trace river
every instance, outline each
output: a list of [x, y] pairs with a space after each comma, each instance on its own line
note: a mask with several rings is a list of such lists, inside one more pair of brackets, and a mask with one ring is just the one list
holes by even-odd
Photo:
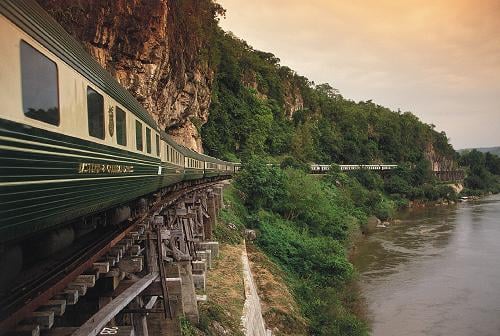
[[445, 207], [436, 207], [407, 211], [400, 214], [401, 222], [371, 234], [359, 244], [353, 261], [360, 274], [360, 287], [367, 304], [369, 318], [374, 336], [457, 335], [475, 336], [500, 335], [500, 195], [494, 195], [481, 200]]

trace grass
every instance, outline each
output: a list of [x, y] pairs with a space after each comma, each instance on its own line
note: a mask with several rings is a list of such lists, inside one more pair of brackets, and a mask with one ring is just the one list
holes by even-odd
[[243, 281], [241, 257], [243, 245], [221, 244], [218, 259], [213, 260], [213, 269], [207, 272], [207, 282], [206, 293], [209, 301], [200, 304], [199, 308], [200, 312], [200, 321], [198, 328], [207, 335], [219, 335], [225, 331], [227, 335], [243, 335], [241, 331], [241, 316], [245, 299], [244, 294], [244, 285]]
[[255, 282], [260, 296], [263, 316], [267, 327], [273, 331], [273, 335], [279, 336], [284, 335], [307, 335], [307, 321], [303, 318], [299, 307], [285, 281], [286, 274], [274, 263], [256, 246], [249, 242], [247, 244], [247, 252]]

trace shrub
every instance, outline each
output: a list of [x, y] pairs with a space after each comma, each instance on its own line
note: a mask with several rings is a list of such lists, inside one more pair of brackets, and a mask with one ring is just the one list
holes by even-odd
[[283, 197], [283, 193], [284, 176], [282, 170], [277, 167], [267, 165], [264, 159], [257, 157], [252, 157], [243, 163], [243, 168], [237, 175], [235, 182], [236, 187], [242, 192], [245, 205], [254, 210], [262, 208], [270, 209], [280, 202]]

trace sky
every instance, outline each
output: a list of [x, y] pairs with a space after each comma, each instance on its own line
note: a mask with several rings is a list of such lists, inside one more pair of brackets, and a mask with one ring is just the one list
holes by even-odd
[[427, 123], [436, 125], [436, 130], [445, 132], [456, 149], [479, 147], [500, 146], [500, 0], [250, 0], [217, 0], [227, 11], [225, 19], [221, 19], [221, 26], [246, 41], [256, 49], [274, 53], [287, 66], [318, 84], [327, 82], [339, 90], [344, 97], [356, 101], [372, 99], [376, 103], [395, 110], [410, 111]]

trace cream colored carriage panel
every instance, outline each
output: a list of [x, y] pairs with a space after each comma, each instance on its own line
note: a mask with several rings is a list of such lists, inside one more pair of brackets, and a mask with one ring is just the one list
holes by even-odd
[[0, 15], [0, 44], [2, 47], [0, 50], [0, 82], [1, 80], [0, 100], [2, 103], [2, 107], [0, 110], [0, 117], [19, 122], [23, 121], [22, 102], [20, 71], [20, 39], [24, 37], [17, 28], [8, 20], [4, 17]]
[[[0, 79], [1, 83], [0, 98], [2, 102], [0, 117], [13, 121], [53, 131], [58, 131], [60, 127], [55, 125], [27, 117], [23, 111], [21, 73], [21, 41], [23, 40], [32, 47], [56, 64], [58, 73], [60, 72], [61, 64], [55, 56], [3, 16], [0, 16], [0, 42], [2, 46], [0, 53]], [[62, 115], [60, 103], [60, 92], [59, 97], [60, 120], [62, 121]], [[61, 84], [58, 75], [57, 83], [60, 88]]]
[[[60, 125], [56, 132], [71, 136], [83, 137], [87, 122], [86, 116], [83, 112], [84, 104], [86, 104], [84, 100], [85, 94], [82, 97], [83, 83], [79, 75], [71, 68], [64, 63], [57, 60], [59, 79], [58, 78], [59, 86]], [[85, 124], [85, 128], [81, 126]]]
[[162, 162], [166, 162], [166, 152], [167, 144], [161, 139], [161, 135], [160, 137], [160, 159]]

